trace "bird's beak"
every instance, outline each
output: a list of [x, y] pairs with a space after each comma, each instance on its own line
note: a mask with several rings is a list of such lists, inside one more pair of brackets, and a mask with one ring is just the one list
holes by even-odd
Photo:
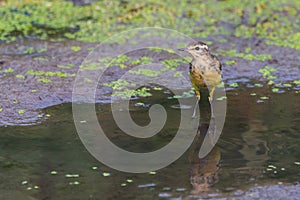
[[187, 51], [189, 49], [185, 48], [180, 48], [177, 50], [182, 51]]

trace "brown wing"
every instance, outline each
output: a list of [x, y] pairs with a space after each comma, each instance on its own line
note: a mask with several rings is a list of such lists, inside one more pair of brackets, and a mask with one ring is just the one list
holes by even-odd
[[222, 65], [218, 58], [214, 55], [211, 55], [213, 59], [215, 62], [214, 61], [216, 69], [220, 71], [218, 72], [222, 72]]

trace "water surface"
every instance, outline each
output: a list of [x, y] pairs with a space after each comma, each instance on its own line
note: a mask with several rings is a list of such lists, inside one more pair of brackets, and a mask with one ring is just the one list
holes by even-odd
[[[149, 199], [170, 198], [189, 199], [202, 197], [213, 198], [230, 196], [235, 197], [244, 196], [246, 191], [252, 187], [282, 184], [296, 184], [300, 178], [300, 140], [298, 136], [300, 131], [300, 114], [299, 93], [289, 89], [284, 89], [284, 93], [273, 93], [268, 87], [256, 88], [248, 88], [246, 86], [227, 91], [227, 100], [228, 104], [226, 120], [222, 135], [213, 151], [204, 159], [200, 159], [196, 156], [199, 148], [200, 134], [196, 138], [194, 143], [186, 153], [175, 162], [165, 168], [152, 173], [136, 174], [119, 172], [108, 167], [94, 159], [83, 146], [77, 134], [72, 117], [72, 109], [70, 104], [63, 104], [48, 108], [44, 111], [50, 113], [52, 117], [38, 125], [1, 127], [0, 141], [1, 161], [0, 171], [1, 181], [0, 186], [1, 194], [4, 199], [65, 199]], [[158, 135], [148, 139], [136, 139], [125, 135], [113, 122], [109, 104], [98, 104], [96, 108], [101, 125], [110, 139], [116, 144], [125, 149], [138, 152], [148, 152], [163, 147], [174, 137], [180, 109], [176, 109], [176, 100], [167, 98], [169, 94], [162, 91], [148, 98], [133, 100], [131, 113], [133, 118], [138, 124], [143, 125], [148, 123], [147, 107], [134, 106], [135, 102], [143, 102], [150, 105], [156, 103], [160, 103], [166, 107], [170, 121]], [[199, 128], [202, 132], [206, 132], [209, 116], [208, 103], [203, 101], [200, 105], [204, 109]], [[261, 100], [261, 96], [269, 96], [269, 99]]]

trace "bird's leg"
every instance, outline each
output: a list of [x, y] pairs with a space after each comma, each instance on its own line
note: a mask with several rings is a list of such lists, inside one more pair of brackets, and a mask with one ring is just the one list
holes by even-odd
[[198, 90], [196, 90], [196, 99], [197, 97], [196, 103], [194, 107], [194, 109], [193, 113], [192, 118], [196, 118], [196, 113], [199, 105], [200, 97], [200, 91]]
[[213, 108], [213, 104], [212, 106], [213, 102], [213, 97], [215, 89], [215, 87], [212, 87], [209, 94], [209, 99], [211, 110], [211, 118], [215, 118]]

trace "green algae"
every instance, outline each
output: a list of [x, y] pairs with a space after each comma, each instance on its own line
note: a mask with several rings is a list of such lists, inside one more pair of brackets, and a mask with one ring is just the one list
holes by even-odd
[[134, 74], [142, 75], [150, 77], [157, 77], [160, 73], [160, 71], [155, 71], [148, 69], [136, 69], [138, 70], [133, 70], [129, 71], [129, 73]]
[[70, 48], [72, 51], [77, 52], [81, 50], [81, 47], [79, 46], [71, 46]]
[[20, 109], [19, 111], [18, 109], [18, 114], [20, 114], [20, 115], [25, 113], [26, 111], [22, 109]]
[[271, 73], [278, 71], [274, 68], [269, 66], [265, 66], [265, 67], [257, 71], [260, 73], [261, 73], [264, 78], [267, 78], [268, 82], [267, 84], [270, 85], [274, 84], [274, 79], [278, 78], [276, 77], [278, 76], [275, 76]]
[[150, 88], [146, 87], [142, 87], [137, 89], [131, 89], [129, 88], [134, 88], [135, 85], [136, 84], [127, 82], [126, 80], [119, 79], [110, 83], [104, 83], [103, 86], [106, 86], [112, 88], [113, 91], [112, 96], [112, 97], [116, 97], [124, 99], [127, 99], [133, 97], [148, 97], [153, 95], [150, 92]]
[[237, 63], [235, 60], [228, 60], [230, 61], [225, 61], [224, 64], [229, 65], [233, 65]]
[[[2, 18], [0, 25], [0, 40], [10, 42], [22, 37], [34, 36], [43, 40], [54, 37], [57, 42], [61, 38], [73, 39], [81, 41], [92, 42], [99, 42], [104, 40], [114, 33], [138, 27], [161, 27], [174, 29], [191, 36], [204, 38], [215, 35], [230, 35], [233, 33], [236, 37], [247, 38], [254, 36], [261, 38], [268, 44], [291, 47], [291, 48], [300, 49], [300, 43], [298, 42], [300, 38], [299, 17], [296, 16], [299, 11], [300, 4], [298, 0], [283, 1], [279, 0], [269, 1], [265, 0], [225, 1], [221, 1], [213, 0], [206, 3], [194, 0], [188, 1], [177, 1], [167, 0], [162, 2], [157, 0], [137, 1], [111, 1], [108, 3], [105, 1], [94, 1], [84, 6], [76, 6], [70, 1], [60, 1], [56, 0], [49, 2], [29, 0], [27, 1], [7, 1], [3, 2], [0, 8], [0, 14]], [[227, 29], [226, 24], [232, 24], [233, 30]], [[220, 38], [218, 42], [226, 42]], [[33, 49], [29, 49], [28, 52], [33, 52]], [[133, 37], [130, 34], [128, 38]]]
[[8, 68], [2, 71], [5, 73], [10, 73], [14, 72], [14, 69], [12, 68]]
[[295, 80], [292, 82], [296, 85], [300, 85], [300, 79], [299, 80]]
[[53, 82], [49, 79], [45, 78], [38, 78], [37, 81], [40, 82], [44, 83], [48, 83]]
[[25, 79], [25, 76], [21, 74], [17, 74], [16, 77], [16, 78], [21, 79]]
[[235, 88], [239, 86], [238, 83], [234, 82], [234, 83], [229, 84], [229, 86]]
[[57, 65], [58, 68], [66, 69], [70, 69], [74, 67], [74, 64], [69, 64], [67, 65]]
[[40, 71], [28, 70], [26, 73], [29, 75], [35, 76], [39, 76], [54, 77], [54, 76], [59, 77], [75, 77], [76, 75], [77, 74], [72, 74], [59, 71], [51, 72]]
[[272, 55], [268, 54], [256, 54], [256, 55], [248, 53], [239, 53], [234, 49], [230, 50], [226, 50], [228, 51], [221, 50], [220, 53], [221, 55], [230, 57], [234, 57], [241, 58], [247, 60], [254, 61], [252, 60], [263, 61], [267, 60], [272, 59]]

